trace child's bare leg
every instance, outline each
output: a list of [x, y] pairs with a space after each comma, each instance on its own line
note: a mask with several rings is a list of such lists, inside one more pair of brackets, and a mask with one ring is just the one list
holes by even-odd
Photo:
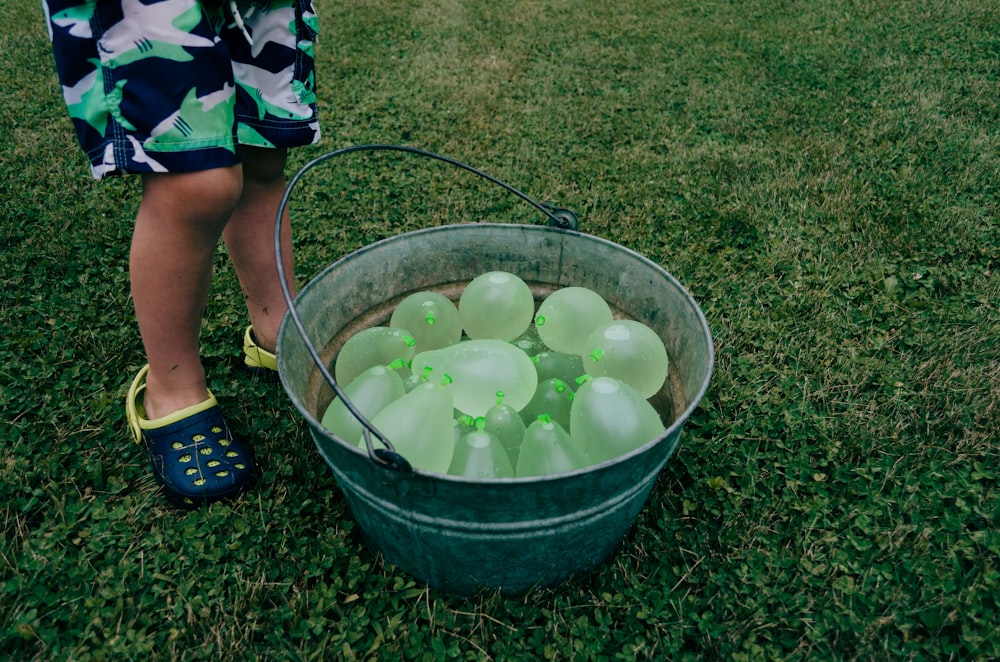
[[143, 175], [143, 192], [131, 245], [130, 266], [131, 289], [140, 332], [149, 364], [144, 403], [147, 419], [161, 418], [185, 407], [203, 402], [208, 396], [204, 371], [199, 357], [199, 340], [203, 311], [208, 296], [215, 247], [241, 192], [241, 166], [188, 173]]
[[[275, 218], [285, 187], [286, 150], [241, 146], [244, 178], [242, 196], [223, 233], [224, 241], [238, 275], [245, 298], [256, 341], [266, 349], [274, 351], [279, 325], [287, 308], [279, 282], [274, 247], [274, 230]], [[286, 209], [282, 224], [283, 269], [294, 293], [294, 281], [290, 223]]]

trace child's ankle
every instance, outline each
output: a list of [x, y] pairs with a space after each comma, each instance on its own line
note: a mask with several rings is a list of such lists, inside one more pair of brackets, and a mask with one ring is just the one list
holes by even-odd
[[205, 402], [212, 397], [203, 380], [194, 380], [187, 384], [161, 384], [151, 372], [146, 378], [146, 384], [143, 394], [143, 402], [144, 418], [149, 421], [166, 418], [179, 411]]

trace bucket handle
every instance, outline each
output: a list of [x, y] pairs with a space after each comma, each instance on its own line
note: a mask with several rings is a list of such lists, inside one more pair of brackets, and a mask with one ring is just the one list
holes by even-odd
[[[290, 285], [282, 268], [282, 255], [281, 222], [293, 191], [301, 179], [309, 170], [333, 158], [354, 152], [371, 151], [403, 152], [444, 162], [462, 169], [497, 185], [538, 209], [548, 218], [547, 225], [576, 232], [580, 226], [576, 215], [571, 211], [546, 203], [540, 203], [512, 186], [476, 168], [454, 159], [414, 147], [386, 144], [363, 144], [338, 149], [320, 156], [305, 164], [290, 180], [281, 199], [275, 220], [274, 243], [278, 275], [288, 314], [318, 370], [325, 381], [349, 411], [363, 425], [363, 435], [369, 457], [374, 464], [408, 474], [413, 471], [412, 465], [396, 451], [392, 443], [353, 404], [336, 381], [309, 337], [304, 325], [295, 307]], [[386, 448], [375, 448], [371, 438], [373, 434]]]

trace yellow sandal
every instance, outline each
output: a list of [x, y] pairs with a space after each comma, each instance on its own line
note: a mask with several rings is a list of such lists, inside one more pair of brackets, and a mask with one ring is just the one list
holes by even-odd
[[244, 364], [246, 368], [252, 371], [264, 371], [277, 372], [277, 363], [275, 353], [269, 351], [258, 345], [253, 334], [253, 325], [247, 327], [244, 336], [243, 346], [244, 358]]

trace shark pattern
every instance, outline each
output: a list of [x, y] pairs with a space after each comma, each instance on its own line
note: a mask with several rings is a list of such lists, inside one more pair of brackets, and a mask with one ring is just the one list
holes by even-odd
[[[78, 5], [57, 13], [50, 17], [51, 23], [62, 28], [69, 28], [68, 32], [72, 36], [77, 38], [88, 39], [94, 38], [90, 23], [93, 13], [93, 7], [85, 5]], [[46, 12], [48, 12], [48, 5], [43, 5]]]
[[156, 151], [169, 150], [179, 142], [200, 142], [227, 147], [232, 143], [228, 140], [233, 122], [233, 106], [229, 102], [235, 94], [235, 85], [227, 84], [220, 90], [198, 97], [195, 89], [189, 90], [180, 108], [168, 116], [150, 131], [150, 136], [142, 145], [148, 151]]
[[192, 34], [191, 30], [202, 20], [202, 12], [198, 0], [176, 0], [172, 2], [160, 2], [146, 5], [140, 0], [122, 0], [124, 18], [110, 28], [99, 42], [103, 60], [118, 67], [153, 55], [180, 62], [192, 61], [194, 57], [185, 49], [192, 48], [210, 48], [220, 41], [217, 36], [213, 39]]
[[[115, 144], [107, 143], [104, 148], [101, 160], [92, 162], [92, 173], [95, 179], [100, 179], [109, 174], [117, 172], [119, 168], [115, 154]], [[132, 136], [127, 136], [133, 151], [131, 159], [134, 163], [146, 165], [151, 172], [168, 172], [167, 168], [147, 154], [137, 139]]]
[[234, 61], [233, 66], [237, 81], [246, 91], [258, 100], [258, 119], [263, 119], [266, 112], [279, 117], [301, 119], [312, 117], [313, 113], [308, 104], [301, 101], [293, 90], [293, 71], [289, 68], [275, 73], [262, 68]]
[[290, 48], [295, 48], [294, 30], [295, 16], [295, 7], [289, 6], [278, 8], [266, 7], [260, 11], [269, 15], [268, 30], [262, 30], [259, 25], [254, 25], [254, 39], [251, 48], [251, 52], [254, 59], [259, 58], [264, 47], [273, 43], [279, 43]]
[[132, 160], [136, 163], [147, 165], [152, 172], [168, 172], [167, 168], [151, 157], [147, 154], [142, 145], [135, 137], [130, 135], [128, 139], [133, 148]]
[[96, 67], [72, 86], [61, 86], [64, 99], [71, 117], [85, 121], [99, 132], [103, 132], [106, 117], [103, 88], [98, 76], [98, 71]]

